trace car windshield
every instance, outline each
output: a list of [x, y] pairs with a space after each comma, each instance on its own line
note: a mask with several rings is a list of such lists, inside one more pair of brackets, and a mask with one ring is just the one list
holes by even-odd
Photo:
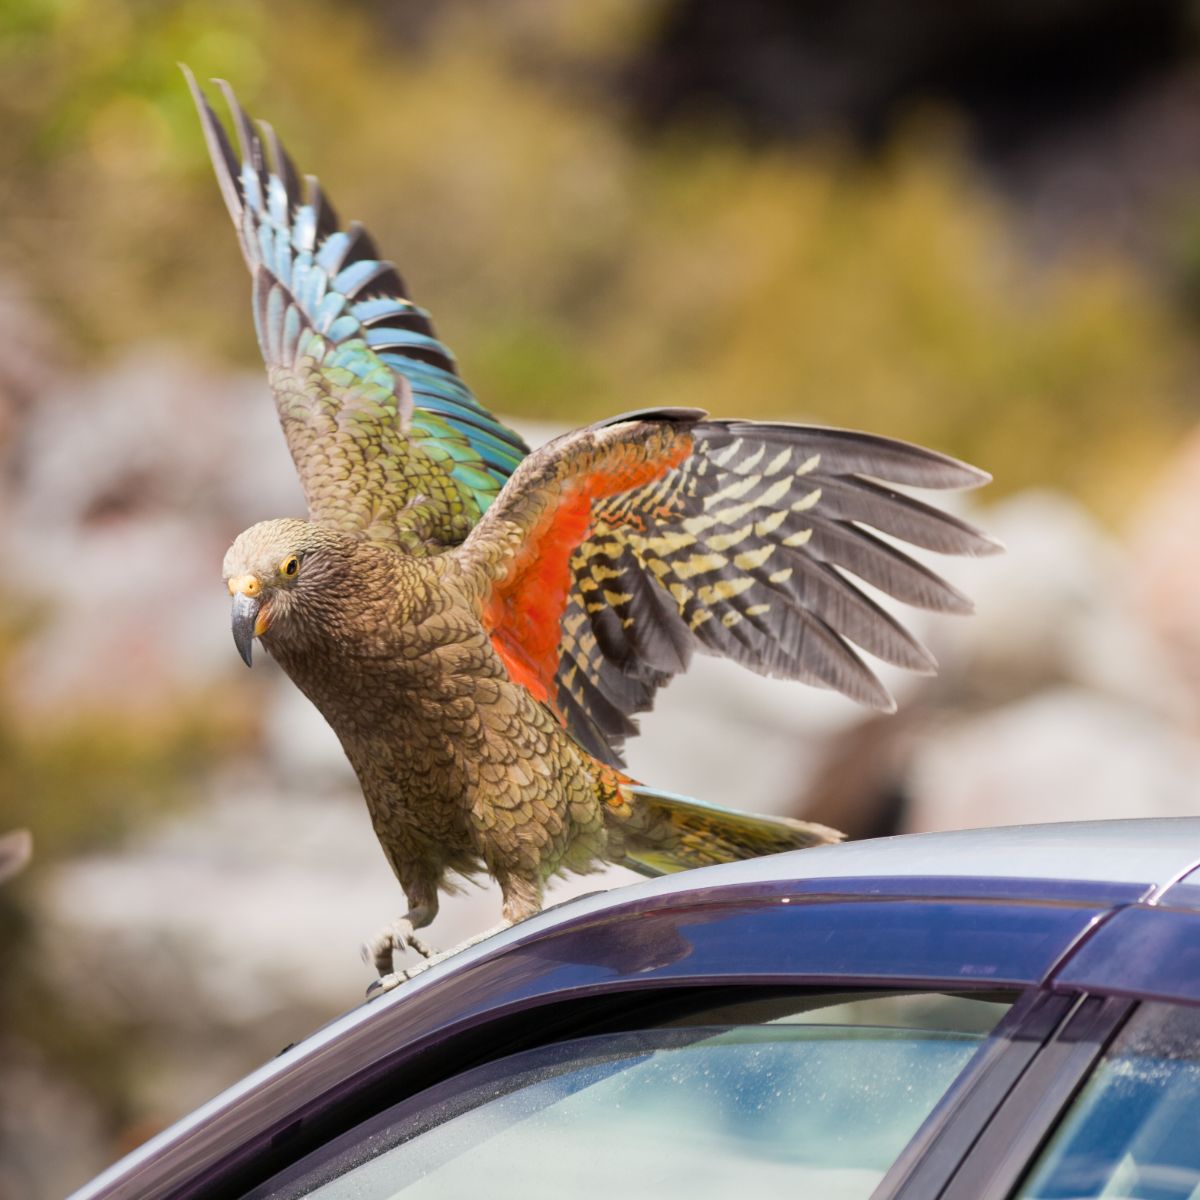
[[377, 1200], [478, 1194], [515, 1200], [563, 1197], [726, 1197], [748, 1187], [785, 1187], [828, 1200], [865, 1199], [977, 1049], [1006, 1004], [943, 998], [949, 1028], [928, 1029], [928, 1008], [914, 1014], [908, 997], [909, 1025], [848, 1023], [851, 1015], [899, 1015], [905, 1007], [875, 1000], [864, 1010], [842, 1004], [819, 1013], [803, 1012], [758, 1025], [694, 1024], [581, 1038], [526, 1052], [472, 1071], [395, 1109], [391, 1120], [285, 1187], [276, 1182], [261, 1196], [310, 1196], [324, 1200]]
[[1200, 1200], [1200, 1009], [1164, 1004], [1143, 1004], [1130, 1021], [1076, 1101], [1019, 1195], [1025, 1200], [1071, 1200], [1080, 1197], [1128, 1200]]

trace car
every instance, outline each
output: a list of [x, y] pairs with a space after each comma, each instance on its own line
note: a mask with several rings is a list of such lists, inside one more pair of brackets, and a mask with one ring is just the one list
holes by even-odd
[[1181, 1199], [1200, 1195], [1200, 817], [1059, 824], [912, 835], [811, 849], [683, 873], [572, 900], [486, 940], [337, 1019], [138, 1149], [74, 1195], [73, 1200], [175, 1200], [426, 1197], [732, 1197], [743, 1191], [834, 1200], [990, 1200], [1098, 1196]]

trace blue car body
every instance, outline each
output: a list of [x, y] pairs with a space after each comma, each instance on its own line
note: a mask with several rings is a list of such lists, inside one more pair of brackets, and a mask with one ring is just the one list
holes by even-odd
[[1200, 1005], [1200, 818], [1044, 825], [909, 836], [820, 848], [685, 873], [567, 902], [432, 968], [406, 985], [337, 1019], [131, 1154], [80, 1191], [73, 1200], [160, 1200], [238, 1195], [388, 1105], [509, 1047], [564, 1038], [600, 1011], [626, 1010], [697, 990], [794, 988], [977, 991], [1008, 989], [1017, 998], [982, 1050], [887, 1173], [874, 1196], [984, 1200], [1007, 1195], [1134, 1005], [1145, 998]]

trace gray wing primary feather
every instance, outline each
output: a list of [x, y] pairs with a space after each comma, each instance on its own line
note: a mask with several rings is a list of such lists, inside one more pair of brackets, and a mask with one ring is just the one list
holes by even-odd
[[777, 592], [795, 606], [812, 612], [841, 635], [883, 661], [922, 674], [934, 673], [937, 664], [931, 653], [891, 614], [861, 591], [834, 566], [803, 552], [788, 551], [785, 560], [792, 573], [786, 578], [773, 580], [762, 568], [751, 572], [757, 582]]
[[[986, 472], [951, 457], [915, 444], [872, 434], [829, 427], [746, 421], [705, 421], [697, 426], [696, 432], [714, 450], [740, 442], [751, 448], [766, 444], [776, 447], [793, 446], [808, 460], [818, 458], [821, 470], [830, 473], [864, 475], [900, 484], [933, 489], [974, 488], [990, 482], [991, 476]], [[753, 454], [733, 458], [732, 462], [744, 461]]]
[[847, 571], [904, 603], [936, 611], [966, 614], [974, 611], [971, 600], [931, 570], [858, 525], [838, 519], [828, 519], [815, 510], [806, 516], [807, 526], [812, 532], [804, 549], [815, 558]]
[[945, 554], [979, 556], [1001, 549], [993, 539], [956, 516], [908, 495], [897, 487], [968, 488], [987, 482], [987, 473], [934, 451], [879, 436], [830, 428], [705, 419], [691, 409], [629, 414], [602, 425], [661, 421], [690, 426], [693, 453], [663, 478], [598, 504], [588, 537], [573, 557], [574, 587], [562, 633], [560, 683], [569, 671], [573, 706], [587, 713], [616, 749], [633, 730], [629, 715], [651, 708], [657, 688], [685, 669], [695, 649], [730, 658], [758, 672], [827, 686], [871, 707], [890, 710], [895, 703], [853, 646], [887, 662], [924, 674], [936, 670], [934, 657], [900, 622], [854, 583], [852, 576], [905, 603], [941, 612], [966, 613], [973, 608], [968, 597], [884, 538]]
[[854, 475], [832, 475], [821, 469], [810, 476], [811, 483], [821, 489], [821, 511], [828, 516], [870, 526], [882, 533], [922, 548], [944, 554], [979, 556], [997, 553], [1003, 549], [999, 542], [952, 514], [931, 506], [903, 493]]

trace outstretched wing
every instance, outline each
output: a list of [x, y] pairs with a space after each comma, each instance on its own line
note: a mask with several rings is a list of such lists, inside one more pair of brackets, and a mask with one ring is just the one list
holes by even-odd
[[987, 475], [948, 457], [905, 443], [861, 433], [808, 426], [708, 420], [695, 409], [632, 415], [560, 438], [527, 458], [463, 548], [464, 557], [484, 562], [493, 580], [482, 610], [494, 643], [513, 676], [553, 707], [591, 753], [612, 760], [635, 726], [630, 716], [651, 706], [657, 689], [687, 667], [694, 650], [729, 657], [761, 674], [804, 680], [884, 710], [894, 707], [892, 698], [850, 643], [889, 663], [929, 674], [937, 666], [926, 648], [850, 579], [851, 575], [908, 604], [948, 612], [970, 612], [970, 601], [946, 582], [870, 530], [942, 553], [976, 555], [998, 550], [998, 544], [959, 519], [893, 489], [891, 484], [933, 488], [968, 488], [987, 482]]
[[240, 162], [205, 97], [185, 67], [216, 174], [253, 278], [253, 306], [258, 337], [283, 428], [309, 504], [310, 516], [419, 553], [459, 544], [489, 505], [529, 447], [480, 405], [458, 376], [451, 353], [435, 336], [428, 314], [412, 302], [395, 267], [381, 259], [369, 234], [356, 222], [343, 229], [314, 176], [302, 180], [271, 128], [263, 123], [261, 137], [226, 84], [220, 84], [235, 122]]

